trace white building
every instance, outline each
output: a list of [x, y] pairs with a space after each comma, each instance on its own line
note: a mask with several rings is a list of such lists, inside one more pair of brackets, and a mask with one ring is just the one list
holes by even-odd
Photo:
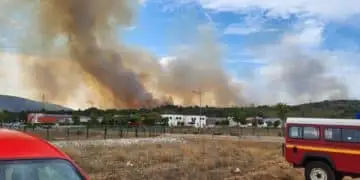
[[171, 114], [161, 114], [162, 118], [168, 118], [168, 125], [171, 127], [180, 126], [182, 125], [187, 126], [191, 126], [195, 127], [200, 128], [206, 127], [206, 123], [207, 117], [205, 116], [193, 115], [189, 115]]
[[192, 126], [198, 128], [202, 128], [206, 127], [207, 118], [206, 116], [192, 115], [185, 115], [183, 116], [185, 120], [185, 126]]
[[161, 117], [164, 118], [168, 118], [168, 125], [171, 127], [180, 126], [181, 124], [185, 124], [183, 115], [175, 114], [162, 114]]

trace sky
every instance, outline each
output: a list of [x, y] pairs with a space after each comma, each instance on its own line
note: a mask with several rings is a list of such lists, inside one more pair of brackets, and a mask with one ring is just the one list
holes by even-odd
[[[209, 23], [216, 29], [216, 35], [219, 43], [225, 47], [222, 59], [224, 69], [235, 79], [247, 85], [247, 94], [252, 97], [256, 94], [272, 94], [254, 99], [254, 102], [269, 103], [276, 101], [283, 101], [295, 103], [335, 98], [342, 99], [360, 98], [359, 87], [357, 80], [360, 76], [359, 56], [360, 34], [360, 2], [355, 0], [294, 0], [290, 1], [276, 0], [181, 0], [174, 1], [170, 0], [146, 0], [141, 8], [137, 23], [125, 33], [125, 41], [132, 44], [144, 46], [160, 57], [167, 57], [174, 47], [188, 43], [192, 38], [197, 24]], [[295, 66], [302, 61], [310, 61], [307, 59], [314, 59], [323, 66], [323, 70], [314, 70], [322, 73], [306, 74], [306, 69], [296, 74], [277, 73], [285, 68], [284, 61], [293, 61]], [[299, 84], [304, 84], [305, 88], [300, 92], [286, 93], [299, 86], [292, 83], [282, 84], [278, 81], [285, 81], [287, 75], [302, 76], [297, 78]], [[312, 82], [302, 82], [307, 78], [326, 82], [314, 82], [320, 86], [311, 90]], [[339, 94], [329, 92], [333, 90], [344, 91]], [[296, 50], [289, 57], [282, 55]], [[310, 69], [311, 63], [303, 68]], [[300, 54], [307, 57], [302, 58], [295, 54]]]
[[[139, 12], [132, 26], [124, 29], [119, 29], [118, 39], [130, 45], [144, 48], [156, 56], [161, 62], [171, 59], [176, 49], [186, 44], [192, 43], [196, 37], [196, 33], [198, 26], [206, 24], [215, 29], [217, 42], [223, 47], [222, 60], [222, 65], [225, 71], [236, 81], [242, 83], [245, 88], [243, 92], [256, 103], [267, 104], [283, 101], [289, 103], [298, 103], [328, 99], [359, 99], [360, 95], [358, 79], [360, 78], [360, 53], [360, 0], [294, 0], [288, 1], [278, 0], [143, 0], [138, 8]], [[0, 93], [13, 95], [26, 94], [17, 84], [2, 75], [17, 71], [16, 65], [9, 63], [10, 55], [5, 55], [0, 61], [0, 65], [7, 68], [0, 71]], [[12, 33], [2, 30], [0, 36], [3, 52], [11, 52], [11, 41]]]

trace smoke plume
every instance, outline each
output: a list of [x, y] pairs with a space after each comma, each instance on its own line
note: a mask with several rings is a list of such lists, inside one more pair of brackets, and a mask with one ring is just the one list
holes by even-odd
[[273, 45], [269, 48], [263, 51], [262, 57], [266, 57], [272, 63], [264, 68], [265, 73], [262, 77], [267, 77], [268, 83], [268, 94], [276, 95], [275, 99], [281, 99], [293, 103], [300, 103], [312, 101], [316, 101], [328, 99], [332, 100], [337, 99], [347, 99], [349, 96], [349, 91], [347, 86], [343, 80], [332, 74], [331, 65], [332, 60], [330, 55], [319, 52], [308, 53], [296, 44], [288, 43], [283, 41], [276, 46]]
[[26, 17], [27, 24], [20, 48], [22, 54], [31, 54], [37, 57], [23, 58], [21, 62], [25, 85], [34, 91], [34, 96], [38, 97], [45, 91], [47, 98], [51, 101], [63, 103], [71, 101], [81, 84], [85, 84], [97, 96], [88, 98], [88, 102], [98, 98], [97, 105], [106, 108], [115, 107], [119, 108], [128, 107], [133, 108], [158, 106], [175, 100], [179, 103], [189, 105], [198, 103], [199, 95], [193, 92], [195, 90], [200, 91], [203, 104], [228, 106], [246, 102], [239, 94], [241, 89], [238, 85], [233, 84], [221, 67], [221, 53], [212, 33], [201, 32], [199, 42], [192, 50], [184, 52], [166, 67], [161, 66], [156, 58], [143, 49], [128, 46], [116, 40], [119, 26], [121, 28], [130, 26], [134, 19], [137, 2], [124, 0], [49, 0], [43, 1], [19, 0], [7, 1], [7, 10], [2, 15], [23, 11], [28, 13]]

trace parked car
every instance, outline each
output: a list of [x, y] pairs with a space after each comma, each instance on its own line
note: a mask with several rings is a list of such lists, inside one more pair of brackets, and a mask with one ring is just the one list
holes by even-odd
[[53, 145], [42, 139], [20, 131], [5, 129], [0, 129], [0, 179], [3, 180], [88, 180], [90, 179], [86, 174], [69, 156]]

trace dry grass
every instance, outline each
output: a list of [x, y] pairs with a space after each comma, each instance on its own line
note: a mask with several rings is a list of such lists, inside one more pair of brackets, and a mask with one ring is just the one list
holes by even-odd
[[280, 145], [275, 143], [241, 142], [237, 141], [223, 140], [187, 139], [187, 143], [183, 144], [152, 144], [123, 147], [103, 147], [95, 146], [84, 149], [80, 149], [64, 148], [63, 150], [73, 157], [78, 164], [96, 180], [117, 180], [121, 179], [126, 180], [181, 180], [185, 179], [194, 180], [219, 180], [224, 179], [233, 180], [237, 179], [246, 180], [254, 180], [303, 179], [301, 170], [297, 170], [290, 167], [283, 159], [281, 152]]

